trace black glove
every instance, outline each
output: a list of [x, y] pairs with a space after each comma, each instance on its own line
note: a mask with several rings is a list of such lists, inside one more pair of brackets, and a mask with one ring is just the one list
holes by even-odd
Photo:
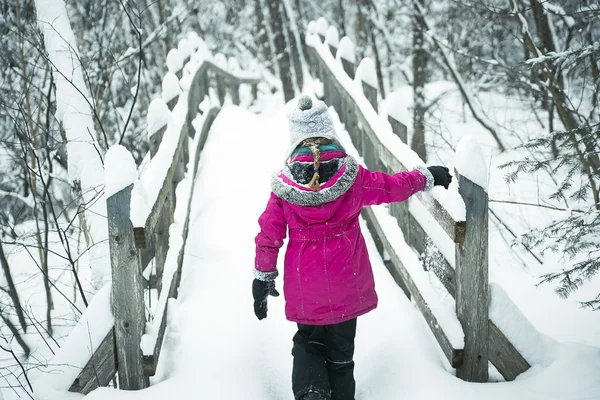
[[427, 168], [434, 178], [434, 186], [442, 186], [447, 189], [452, 180], [452, 176], [451, 176], [447, 167], [439, 166], [432, 166]]
[[267, 299], [269, 295], [276, 297], [279, 296], [279, 292], [275, 288], [275, 280], [267, 281], [262, 281], [255, 278], [252, 285], [252, 291], [254, 299], [254, 310], [256, 317], [260, 320], [266, 318], [267, 314]]

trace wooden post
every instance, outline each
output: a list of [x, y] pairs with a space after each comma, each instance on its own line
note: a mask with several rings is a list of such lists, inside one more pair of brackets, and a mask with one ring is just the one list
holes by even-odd
[[257, 83], [253, 83], [251, 87], [251, 92], [254, 100], [256, 101], [258, 97], [258, 85]]
[[115, 324], [116, 355], [119, 373], [119, 388], [126, 390], [140, 390], [149, 386], [148, 377], [143, 373], [142, 351], [140, 347], [141, 338], [144, 333], [146, 324], [143, 291], [143, 279], [139, 254], [134, 242], [133, 227], [130, 220], [130, 206], [133, 183], [107, 199], [107, 212], [109, 236], [109, 245], [112, 270], [112, 305]]
[[[205, 63], [197, 72], [191, 83], [188, 95], [188, 112], [187, 116], [188, 132], [189, 137], [194, 138], [195, 132], [192, 122], [199, 112], [198, 109], [199, 105], [204, 98], [204, 97], [208, 92], [208, 86], [206, 86], [206, 80], [207, 68]], [[187, 146], [184, 147], [187, 151]]]
[[325, 43], [327, 44], [330, 51], [334, 58], [336, 57], [337, 50], [339, 45], [339, 34], [337, 28], [334, 27], [336, 26], [330, 26], [327, 31], [325, 38]]
[[165, 116], [168, 116], [170, 112], [167, 105], [162, 99], [158, 98], [153, 100], [148, 107], [147, 116], [147, 127], [149, 150], [152, 158], [155, 156], [162, 141], [163, 137], [168, 125], [168, 118], [165, 119]]
[[149, 142], [149, 149], [151, 156], [152, 159], [156, 154], [162, 141], [162, 139], [167, 128], [167, 124], [165, 126], [161, 128], [151, 136], [150, 135]]
[[223, 107], [226, 94], [226, 83], [224, 78], [221, 74], [217, 73], [216, 74], [217, 87], [217, 91], [218, 97], [221, 105]]
[[240, 96], [239, 91], [240, 85], [232, 80], [229, 80], [229, 82], [228, 87], [230, 96], [233, 104], [239, 106], [240, 104]]
[[474, 382], [488, 382], [488, 376], [488, 273], [488, 196], [485, 190], [457, 172], [459, 187], [459, 192], [465, 204], [466, 210], [466, 229], [464, 242], [456, 244], [456, 311], [463, 328], [465, 336], [464, 359], [463, 365], [457, 369], [457, 376], [462, 379]]
[[363, 81], [362, 82], [362, 86], [363, 92], [365, 96], [376, 112], [378, 111], [377, 96], [377, 88], [372, 86], [367, 83]]
[[339, 43], [338, 50], [339, 54], [336, 53], [336, 58], [339, 58], [346, 74], [352, 79], [356, 78], [355, 77], [355, 46], [353, 42], [349, 37], [344, 36]]
[[169, 246], [169, 228], [173, 220], [173, 214], [174, 208], [171, 193], [168, 193], [163, 206], [160, 217], [154, 230], [155, 256], [156, 278], [156, 287], [159, 294], [162, 292], [162, 282], [164, 267]]
[[343, 68], [350, 78], [353, 79], [355, 78], [355, 64], [350, 61], [343, 58], [341, 58]]
[[179, 97], [177, 96], [167, 102], [167, 105], [170, 111], [174, 111], [173, 110], [178, 101]]
[[390, 116], [388, 116], [388, 120], [392, 128], [392, 131], [401, 139], [403, 143], [407, 144], [407, 127], [401, 122]]

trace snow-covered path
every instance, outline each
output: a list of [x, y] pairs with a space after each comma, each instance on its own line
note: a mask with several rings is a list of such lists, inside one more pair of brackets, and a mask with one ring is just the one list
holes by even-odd
[[[285, 320], [283, 298], [270, 298], [268, 319], [259, 322], [253, 314], [251, 288], [255, 236], [258, 228], [257, 218], [264, 209], [270, 192], [269, 177], [283, 162], [282, 155], [287, 144], [287, 121], [282, 109], [260, 117], [238, 107], [225, 107], [216, 120], [201, 156], [198, 181], [196, 185], [179, 300], [171, 302], [169, 326], [157, 373], [150, 388], [139, 392], [124, 392], [101, 388], [85, 397], [91, 399], [145, 399], [292, 400], [291, 383], [291, 345], [296, 325]], [[419, 399], [423, 400], [452, 399], [597, 399], [600, 392], [600, 381], [595, 374], [600, 368], [600, 358], [597, 349], [581, 346], [557, 349], [565, 353], [547, 368], [535, 367], [512, 383], [470, 384], [457, 379], [445, 360], [421, 315], [396, 285], [381, 261], [365, 226], [362, 226], [372, 259], [380, 305], [375, 311], [359, 318], [356, 345], [357, 400]]]

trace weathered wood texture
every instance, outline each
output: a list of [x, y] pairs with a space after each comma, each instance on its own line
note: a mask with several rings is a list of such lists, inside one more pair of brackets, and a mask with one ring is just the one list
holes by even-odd
[[146, 320], [143, 293], [143, 278], [141, 268], [141, 259], [134, 242], [133, 227], [130, 220], [130, 204], [133, 183], [107, 199], [107, 211], [110, 255], [112, 270], [112, 306], [115, 323], [116, 355], [119, 370], [128, 372], [119, 374], [119, 387], [125, 390], [139, 390], [149, 386], [148, 378], [143, 374], [142, 353], [140, 346], [141, 338], [144, 332]]
[[[327, 86], [331, 91], [335, 91], [343, 100], [346, 112], [339, 116], [345, 124], [356, 148], [362, 150], [364, 141], [369, 140], [372, 144], [378, 157], [390, 168], [395, 172], [406, 171], [407, 169], [402, 163], [380, 140], [359, 106], [355, 103], [351, 94], [342, 86], [314, 48], [308, 47], [307, 52], [311, 53], [318, 65], [317, 71], [321, 71], [319, 76], [323, 82], [327, 82]], [[465, 221], [455, 221], [447, 210], [435, 199], [429, 196], [425, 197], [420, 193], [414, 195], [419, 198], [425, 207], [454, 242], [459, 243], [464, 240], [465, 226]], [[363, 136], [357, 133], [356, 126], [360, 126]]]
[[392, 265], [394, 269], [393, 276], [399, 276], [403, 282], [404, 289], [410, 293], [410, 298], [414, 300], [425, 319], [429, 327], [436, 338], [444, 354], [452, 367], [456, 368], [460, 366], [462, 362], [462, 349], [457, 349], [453, 347], [450, 341], [438, 322], [435, 316], [427, 304], [410, 275], [402, 263], [394, 248], [385, 235], [373, 211], [368, 207], [363, 209], [362, 215], [366, 220], [370, 231], [372, 235], [380, 240], [390, 257], [390, 263], [386, 263], [389, 269]]
[[159, 295], [162, 291], [162, 283], [164, 267], [169, 247], [169, 228], [173, 221], [174, 206], [170, 195], [165, 201], [162, 209], [161, 216], [153, 234], [155, 254], [156, 281], [156, 285]]
[[[174, 272], [168, 293], [163, 293], [168, 299], [173, 298], [177, 298], [184, 258], [184, 252], [188, 237], [192, 199], [191, 195], [188, 201], [185, 220], [182, 234], [183, 242], [178, 255], [177, 264], [177, 268]], [[145, 375], [152, 376], [155, 374], [157, 365], [159, 359], [165, 332], [168, 313], [166, 308], [162, 316], [156, 343], [155, 344], [153, 354], [143, 358]], [[220, 110], [219, 108], [211, 108], [205, 115], [195, 155], [195, 161], [191, 171], [193, 184], [191, 190], [193, 194], [194, 188], [195, 178], [200, 157], [200, 153], [206, 142], [210, 128], [217, 116]]]
[[[239, 84], [252, 84], [254, 95], [260, 79], [256, 76], [231, 73], [206, 60], [194, 76], [188, 95], [188, 114], [182, 128], [172, 162], [170, 166], [149, 216], [143, 227], [132, 227], [130, 220], [131, 185], [107, 199], [107, 212], [109, 228], [109, 242], [113, 281], [111, 299], [115, 323], [114, 329], [109, 333], [72, 385], [70, 391], [86, 394], [97, 387], [108, 385], [118, 370], [119, 387], [126, 390], [142, 389], [149, 385], [148, 375], [154, 375], [166, 327], [166, 311], [162, 317], [158, 338], [153, 356], [144, 358], [140, 346], [141, 337], [145, 330], [146, 323], [143, 293], [143, 286], [155, 281], [160, 292], [165, 259], [168, 249], [168, 229], [173, 220], [175, 187], [183, 177], [189, 158], [188, 137], [194, 137], [195, 131], [191, 123], [198, 112], [198, 106], [208, 93], [208, 74], [211, 73], [223, 80], [227, 79], [236, 90], [232, 95], [234, 103], [239, 102]], [[210, 128], [220, 110], [214, 108], [209, 110], [205, 117], [195, 153], [192, 175], [195, 176], [201, 150], [204, 146]], [[162, 294], [170, 298], [177, 296], [183, 257], [183, 247], [178, 255], [178, 266], [168, 291]], [[152, 157], [158, 152], [166, 126], [152, 136], [150, 151]], [[144, 279], [142, 272], [154, 257], [157, 267], [158, 277], [151, 276], [149, 280]], [[187, 215], [184, 224], [184, 243], [188, 236], [191, 196], [187, 205]], [[180, 98], [176, 97], [167, 104], [172, 111]]]
[[362, 84], [362, 89], [365, 96], [375, 111], [378, 111], [377, 92], [377, 88], [372, 86], [367, 83], [363, 81]]
[[158, 150], [163, 138], [165, 132], [167, 128], [167, 124], [165, 126], [161, 128], [151, 136], [150, 135], [149, 145], [149, 149], [151, 157], [152, 158], [155, 156]]
[[529, 364], [504, 335], [496, 325], [490, 320], [488, 325], [489, 341], [489, 359], [504, 378], [508, 381], [514, 380], [517, 376], [530, 368]]
[[77, 392], [86, 395], [98, 387], [107, 386], [111, 381], [117, 372], [115, 356], [115, 337], [113, 329], [111, 329], [68, 390], [71, 392]]
[[488, 286], [488, 196], [484, 189], [463, 176], [459, 176], [459, 192], [465, 204], [466, 210], [466, 224], [467, 228], [464, 242], [456, 245], [456, 309], [458, 317], [465, 331], [464, 363], [457, 371], [457, 376], [465, 380], [476, 382], [488, 382]]
[[[444, 352], [453, 366], [458, 367], [457, 375], [463, 379], [478, 382], [486, 382], [488, 377], [488, 358], [508, 381], [520, 374], [530, 366], [488, 317], [488, 236], [487, 195], [484, 190], [463, 177], [459, 177], [460, 193], [467, 207], [467, 221], [455, 221], [448, 212], [433, 198], [417, 193], [415, 196], [456, 244], [455, 255], [456, 271], [433, 243], [424, 229], [408, 209], [407, 203], [390, 204], [390, 212], [397, 220], [407, 243], [419, 253], [425, 269], [433, 271], [449, 293], [456, 299], [457, 314], [465, 332], [465, 349], [452, 349], [446, 336], [440, 329], [432, 313], [379, 227], [372, 211], [365, 209], [363, 214], [374, 237], [377, 249], [383, 255], [384, 248], [392, 259], [384, 261], [386, 266], [403, 291], [417, 303]], [[382, 170], [392, 173], [406, 170], [405, 166], [381, 143], [365, 116], [352, 97], [341, 84], [314, 47], [308, 46], [307, 53], [312, 65], [312, 70], [323, 82], [325, 101], [334, 105], [354, 144], [370, 169]], [[388, 117], [392, 130], [403, 142], [407, 144], [407, 127], [392, 117]], [[368, 86], [363, 82], [365, 96], [376, 110], [376, 91], [370, 95]], [[342, 64], [347, 74], [354, 79], [354, 65], [343, 59]]]

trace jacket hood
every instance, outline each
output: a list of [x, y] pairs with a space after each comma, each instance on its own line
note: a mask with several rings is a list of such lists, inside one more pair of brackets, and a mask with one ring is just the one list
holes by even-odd
[[326, 182], [322, 184], [320, 191], [314, 191], [305, 184], [300, 183], [295, 180], [289, 165], [287, 165], [279, 172], [273, 175], [271, 179], [271, 189], [277, 196], [293, 204], [304, 206], [316, 206], [333, 201], [348, 191], [353, 184], [359, 171], [358, 162], [351, 156], [346, 156], [340, 159], [340, 167], [336, 173]]

